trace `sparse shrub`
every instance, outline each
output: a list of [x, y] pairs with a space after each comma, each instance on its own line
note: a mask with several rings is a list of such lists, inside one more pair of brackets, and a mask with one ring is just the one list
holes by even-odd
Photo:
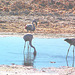
[[40, 4], [41, 6], [45, 7], [46, 5], [44, 2]]
[[71, 9], [73, 8], [73, 5], [69, 4], [68, 8], [69, 6], [69, 9]]
[[16, 6], [14, 5], [11, 6], [11, 11], [15, 11], [18, 10]]
[[7, 12], [9, 12], [9, 9], [6, 7], [4, 7], [3, 10]]
[[16, 2], [15, 5], [17, 8], [22, 9], [23, 7], [22, 6], [22, 2], [20, 1], [18, 2]]
[[51, 0], [51, 4], [55, 4], [55, 1]]
[[15, 14], [13, 15], [19, 15], [18, 11], [17, 11], [13, 13]]
[[27, 15], [31, 12], [28, 10], [26, 10], [22, 12], [26, 15]]
[[29, 7], [30, 10], [32, 10], [32, 7]]
[[10, 13], [9, 11], [9, 15], [19, 15], [18, 11], [14, 11], [16, 12], [11, 11]]
[[3, 29], [7, 29], [6, 25], [0, 25], [0, 28]]
[[55, 4], [59, 5], [62, 3], [58, 2]]
[[54, 13], [54, 15], [59, 16], [60, 16], [59, 13]]
[[0, 19], [0, 23], [6, 23], [6, 21], [1, 21]]
[[8, 1], [7, 0], [6, 5], [10, 5], [10, 2]]
[[8, 15], [14, 15], [14, 12], [12, 11], [8, 13], [10, 14]]
[[3, 11], [2, 7], [1, 9], [0, 7], [0, 11]]
[[4, 26], [0, 28], [4, 29], [8, 29]]

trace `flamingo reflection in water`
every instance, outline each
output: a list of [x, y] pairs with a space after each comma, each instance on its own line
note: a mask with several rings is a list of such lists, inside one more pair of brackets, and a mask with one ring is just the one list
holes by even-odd
[[31, 53], [32, 52], [27, 51], [27, 53], [24, 53], [24, 64], [22, 65], [29, 66], [34, 66], [34, 61], [36, 57], [37, 56]]

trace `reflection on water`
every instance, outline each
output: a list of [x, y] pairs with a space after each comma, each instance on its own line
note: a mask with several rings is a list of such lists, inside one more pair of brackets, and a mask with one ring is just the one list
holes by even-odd
[[[31, 65], [35, 67], [35, 68], [50, 67], [54, 67], [67, 66], [66, 61], [67, 49], [68, 51], [69, 44], [64, 41], [64, 38], [49, 38], [51, 39], [43, 38], [45, 39], [39, 38], [34, 38], [32, 43], [35, 47], [37, 52], [37, 54], [35, 57], [33, 54], [34, 50], [35, 49], [31, 48], [31, 53], [30, 50], [28, 53], [27, 50], [28, 49], [27, 46], [25, 50], [26, 50], [24, 55], [23, 56], [24, 43], [25, 43], [23, 39], [24, 38], [18, 37], [0, 37], [0, 65], [4, 64], [9, 65], [12, 63], [19, 65]], [[73, 47], [71, 47], [69, 52], [67, 62], [68, 60], [68, 65], [71, 66], [72, 66], [73, 60]]]
[[[70, 47], [69, 47], [66, 57], [66, 62], [68, 67], [70, 65], [67, 63], [69, 63], [68, 59], [68, 55]], [[72, 67], [74, 67], [74, 47], [73, 49], [73, 58], [72, 62], [73, 60]]]
[[[34, 62], [36, 55], [32, 54], [31, 51], [27, 50], [27, 53], [23, 53], [24, 57], [24, 64], [22, 65], [29, 66], [34, 66]], [[28, 49], [29, 49], [29, 48], [28, 47]]]
[[[71, 63], [68, 62], [70, 62], [66, 57], [66, 63], [68, 67]], [[73, 57], [71, 61], [72, 61], [72, 63], [71, 67], [74, 67], [74, 59], [75, 57]]]

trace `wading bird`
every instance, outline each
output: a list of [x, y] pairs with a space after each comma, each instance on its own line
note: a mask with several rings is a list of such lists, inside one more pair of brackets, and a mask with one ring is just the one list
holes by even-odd
[[25, 34], [23, 38], [25, 42], [24, 49], [23, 53], [24, 53], [27, 40], [28, 42], [29, 40], [29, 44], [33, 49], [34, 47], [34, 55], [36, 55], [36, 50], [34, 46], [32, 44], [33, 35], [29, 34], [26, 34], [26, 36]]
[[[68, 54], [71, 46], [73, 45], [74, 46], [73, 49], [73, 65], [72, 65], [74, 68], [74, 54], [75, 42], [75, 38], [71, 38], [73, 39], [65, 39], [64, 41], [68, 42], [70, 45], [70, 46], [67, 53], [66, 60], [67, 61]], [[68, 63], [67, 64], [68, 66]]]
[[[35, 26], [36, 28], [37, 24], [36, 20], [34, 20], [33, 19], [32, 24], [24, 26], [26, 27], [24, 28], [28, 31], [26, 32], [31, 31], [35, 31]], [[35, 24], [34, 25], [34, 23], [35, 23]]]

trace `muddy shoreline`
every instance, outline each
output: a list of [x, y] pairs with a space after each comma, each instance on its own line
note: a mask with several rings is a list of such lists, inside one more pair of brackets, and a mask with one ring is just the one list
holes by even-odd
[[75, 38], [75, 34], [71, 34], [67, 33], [63, 34], [62, 33], [58, 34], [50, 33], [51, 34], [39, 33], [18, 33], [6, 32], [8, 33], [4, 32], [0, 32], [0, 36], [6, 37], [7, 36], [13, 36], [22, 37], [26, 34], [33, 34], [35, 36], [33, 37], [42, 38]]
[[75, 75], [75, 68], [74, 67], [70, 67], [64, 66], [58, 68], [54, 67], [42, 68], [39, 70], [35, 68], [34, 68], [31, 66], [15, 65], [0, 65], [0, 75]]

